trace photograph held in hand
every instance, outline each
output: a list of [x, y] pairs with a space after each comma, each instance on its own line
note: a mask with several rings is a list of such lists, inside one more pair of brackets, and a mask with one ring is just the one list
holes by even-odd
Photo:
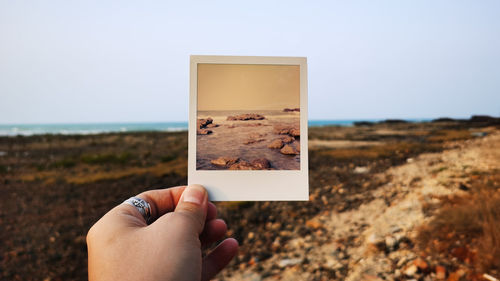
[[191, 56], [191, 78], [189, 145], [189, 167], [188, 182], [205, 184], [213, 200], [307, 200], [308, 189], [307, 168], [307, 93], [306, 58], [264, 57], [196, 56]]

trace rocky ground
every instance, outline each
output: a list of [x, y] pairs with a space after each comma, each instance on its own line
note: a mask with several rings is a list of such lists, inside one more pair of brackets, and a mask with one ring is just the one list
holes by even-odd
[[[344, 201], [361, 200], [360, 206], [347, 210], [333, 207], [307, 219], [304, 224], [308, 231], [302, 235], [296, 235], [303, 226], [295, 225], [287, 230], [281, 230], [270, 247], [271, 257], [262, 262], [257, 258], [251, 258], [247, 264], [240, 264], [238, 269], [220, 276], [220, 280], [380, 280], [494, 280], [499, 277], [500, 267], [488, 272], [477, 272], [471, 264], [460, 260], [455, 257], [445, 260], [428, 256], [417, 247], [419, 227], [432, 219], [432, 215], [424, 211], [430, 206], [439, 207], [442, 199], [452, 195], [461, 196], [469, 193], [470, 179], [471, 174], [497, 174], [500, 170], [500, 131], [490, 130], [490, 136], [472, 140], [448, 142], [443, 152], [435, 153], [424, 153], [414, 157], [408, 157], [403, 164], [372, 175], [382, 185], [367, 191], [345, 196]], [[326, 187], [332, 195], [345, 192], [345, 186], [341, 184]], [[366, 166], [358, 166], [353, 169], [353, 173], [364, 174], [369, 173], [370, 168]], [[250, 244], [256, 243], [253, 232], [249, 232], [247, 237]], [[280, 237], [287, 237], [287, 233], [290, 238], [283, 241]], [[310, 196], [315, 197], [318, 192], [313, 192]]]
[[[453, 196], [465, 196], [471, 192], [471, 180], [476, 175], [497, 175], [500, 170], [500, 130], [490, 128], [481, 130], [482, 134], [469, 132], [474, 135], [489, 135], [482, 138], [445, 142], [442, 152], [424, 153], [406, 158], [402, 164], [371, 174], [370, 170], [382, 168], [376, 164], [351, 167], [353, 173], [360, 176], [370, 174], [373, 183], [380, 183], [350, 195], [347, 189], [353, 186], [345, 182], [312, 189], [311, 198], [314, 202], [318, 196], [324, 204], [318, 214], [301, 221], [293, 226], [280, 224], [282, 220], [265, 226], [266, 230], [278, 232], [268, 249], [270, 257], [261, 262], [258, 252], [245, 263], [239, 263], [238, 267], [219, 276], [220, 280], [413, 280], [496, 280], [499, 276], [500, 268], [494, 266], [487, 272], [478, 270], [471, 261], [456, 255], [430, 255], [418, 247], [420, 227], [433, 219], [433, 214], [429, 209], [438, 209], [444, 200]], [[361, 141], [364, 146], [370, 144], [359, 140], [347, 145], [345, 141], [311, 141], [313, 152], [315, 144], [325, 147], [357, 147]], [[246, 241], [251, 245], [260, 246], [254, 230], [247, 233]], [[332, 204], [328, 199], [340, 194], [341, 199]], [[500, 184], [497, 180], [493, 185], [498, 194]], [[335, 171], [340, 168], [332, 163], [330, 170]], [[457, 244], [467, 244], [466, 239], [459, 239]], [[372, 146], [384, 145], [377, 141]], [[243, 252], [239, 257], [245, 261]], [[453, 250], [463, 248], [454, 246]], [[500, 247], [500, 240], [495, 246]]]
[[299, 117], [297, 113], [282, 112], [278, 111], [279, 114], [265, 116], [260, 114], [250, 113], [237, 115], [209, 117], [197, 119], [197, 131], [196, 166], [198, 170], [296, 170], [300, 169], [300, 134]]
[[[310, 128], [310, 200], [306, 202], [222, 202], [217, 204], [220, 215], [229, 225], [228, 236], [236, 237], [242, 243], [239, 254], [226, 270], [218, 276], [218, 280], [358, 280], [397, 279], [433, 280], [444, 276], [450, 280], [481, 279], [486, 275], [499, 278], [494, 264], [487, 270], [480, 270], [467, 258], [463, 259], [437, 251], [429, 253], [420, 239], [420, 226], [432, 221], [445, 201], [453, 201], [451, 196], [473, 193], [475, 181], [498, 173], [499, 123], [442, 120], [434, 123], [413, 123], [391, 122], [345, 127]], [[86, 254], [85, 235], [90, 226], [107, 211], [127, 198], [146, 189], [186, 184], [187, 133], [128, 133], [81, 136], [0, 137], [0, 185], [3, 195], [0, 200], [0, 280], [86, 280]], [[499, 180], [486, 183], [496, 192]]]

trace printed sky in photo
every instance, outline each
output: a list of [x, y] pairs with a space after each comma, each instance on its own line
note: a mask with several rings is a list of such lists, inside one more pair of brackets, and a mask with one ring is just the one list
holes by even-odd
[[198, 110], [282, 110], [285, 108], [298, 108], [300, 104], [300, 66], [296, 65], [249, 65], [227, 64], [198, 64]]

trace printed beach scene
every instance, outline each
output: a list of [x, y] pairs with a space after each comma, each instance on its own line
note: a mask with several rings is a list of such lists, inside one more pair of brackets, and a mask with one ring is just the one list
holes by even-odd
[[261, 65], [199, 64], [198, 69], [196, 170], [300, 170], [300, 67], [296, 65]]

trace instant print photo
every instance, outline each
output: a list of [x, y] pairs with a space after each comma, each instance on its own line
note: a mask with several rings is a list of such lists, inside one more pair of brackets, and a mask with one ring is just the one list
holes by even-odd
[[[306, 177], [295, 183], [287, 192], [294, 193], [293, 188], [307, 191], [307, 108], [305, 58], [263, 57], [247, 57], [191, 56], [191, 71], [189, 167], [189, 179], [195, 179], [191, 176], [196, 174], [197, 184], [208, 185], [208, 189], [218, 190], [227, 184], [230, 179], [236, 179], [235, 185], [238, 185], [238, 179], [266, 185], [282, 177], [281, 182], [287, 182], [291, 175]], [[288, 195], [280, 197], [263, 195], [257, 197], [287, 200]], [[254, 193], [245, 189], [242, 194]], [[234, 200], [228, 197], [223, 200]], [[241, 201], [243, 196], [237, 196]]]

